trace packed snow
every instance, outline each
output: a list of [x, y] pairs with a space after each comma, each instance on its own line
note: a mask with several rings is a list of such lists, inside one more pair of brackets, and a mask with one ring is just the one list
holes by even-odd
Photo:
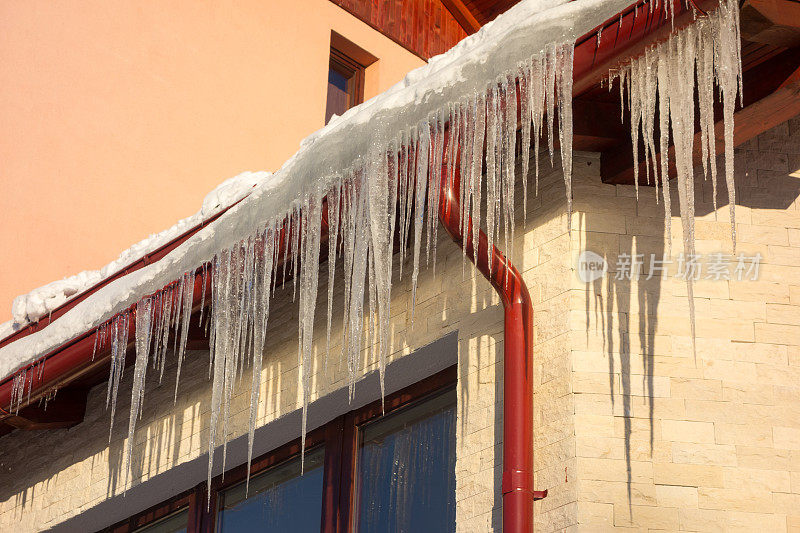
[[[330, 228], [329, 263], [342, 257], [344, 293], [341, 358], [347, 361], [351, 396], [360, 371], [359, 362], [367, 321], [378, 341], [381, 390], [388, 349], [394, 239], [398, 235], [401, 254], [411, 253], [412, 292], [415, 296], [422, 254], [435, 270], [435, 235], [441, 180], [460, 180], [461, 224], [476, 237], [484, 228], [491, 248], [502, 240], [511, 262], [513, 232], [518, 95], [522, 134], [521, 155], [526, 196], [530, 140], [534, 141], [534, 177], [538, 171], [538, 140], [546, 131], [550, 158], [554, 158], [556, 124], [569, 211], [571, 207], [572, 75], [574, 40], [628, 6], [630, 0], [525, 0], [451, 50], [411, 73], [393, 88], [338, 117], [302, 142], [300, 149], [271, 179], [262, 179], [250, 195], [157, 262], [109, 284], [44, 329], [0, 349], [0, 374], [7, 376], [86, 330], [100, 327], [99, 346], [110, 343], [112, 364], [107, 399], [113, 415], [129, 325], [134, 320], [136, 357], [124, 470], [128, 471], [136, 422], [143, 404], [146, 367], [152, 365], [162, 379], [170, 332], [178, 362], [183, 360], [196, 275], [201, 277], [202, 300], [210, 302], [205, 320], [210, 329], [211, 414], [208, 475], [210, 484], [215, 449], [222, 443], [224, 464], [232, 394], [246, 366], [253, 367], [249, 432], [249, 464], [259, 398], [259, 381], [269, 316], [269, 302], [278, 280], [292, 275], [292, 291], [299, 291], [298, 351], [303, 406], [301, 434], [305, 439], [321, 243], [320, 226], [325, 214]], [[669, 123], [675, 137], [682, 222], [687, 247], [692, 247], [693, 199], [690, 176], [693, 114], [694, 68], [697, 63], [700, 82], [713, 76], [721, 88], [726, 106], [734, 100], [738, 73], [738, 10], [735, 0], [724, 0], [722, 9], [623, 67], [620, 77], [628, 83], [628, 107], [635, 119], [632, 134], [637, 141], [641, 129], [654, 179], [660, 171], [667, 206], [667, 167], [655, 165], [653, 131], [658, 106], [662, 153]], [[328, 267], [327, 340], [330, 345], [335, 269]], [[15, 397], [19, 403], [35, 367], [15, 372]], [[697, 52], [704, 46], [713, 48], [714, 54]]]

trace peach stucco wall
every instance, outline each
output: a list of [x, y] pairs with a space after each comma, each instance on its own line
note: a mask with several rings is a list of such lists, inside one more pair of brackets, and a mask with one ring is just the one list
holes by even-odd
[[100, 268], [128, 246], [196, 211], [206, 193], [223, 180], [245, 170], [276, 170], [297, 148], [301, 139], [323, 125], [331, 29], [335, 30], [379, 58], [367, 71], [365, 94], [368, 98], [390, 87], [423, 61], [327, 0], [253, 0], [225, 3], [184, 1], [140, 2], [0, 0], [0, 258], [0, 322], [9, 319], [13, 296], [82, 270]]

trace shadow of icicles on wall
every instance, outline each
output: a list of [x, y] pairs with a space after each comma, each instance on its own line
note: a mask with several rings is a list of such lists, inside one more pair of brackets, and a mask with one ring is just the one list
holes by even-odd
[[[602, 397], [611, 402], [607, 414], [614, 418], [614, 437], [623, 437], [629, 514], [638, 500], [652, 497], [637, 491], [637, 463], [673, 462], [661, 448], [656, 408], [661, 401], [667, 410], [680, 407], [670, 404], [670, 370], [656, 368], [660, 360], [667, 361], [669, 356], [692, 357], [685, 279], [677, 277], [683, 246], [676, 187], [671, 187], [673, 212], [671, 235], [667, 236], [662, 201], [657, 204], [653, 187], [640, 187], [638, 204], [632, 186], [609, 186], [598, 183], [576, 185], [577, 235], [573, 236], [574, 262], [580, 252], [588, 250], [596, 253], [606, 261], [608, 271], [605, 276], [577, 285], [585, 287], [584, 306], [586, 329], [584, 353], [579, 356], [590, 358], [603, 354], [607, 373], [605, 391], [600, 390], [599, 384], [581, 385], [577, 392], [598, 393], [597, 407], [604, 409]], [[782, 142], [794, 135], [800, 135], [800, 119], [793, 119], [738, 147], [736, 153], [737, 222], [750, 224], [750, 210], [782, 211], [792, 207], [800, 193], [800, 154], [785, 153]], [[724, 178], [718, 184], [716, 214], [713, 207], [713, 188], [710, 180], [704, 180], [702, 167], [695, 170], [695, 186], [698, 254], [703, 262], [710, 253], [728, 254], [734, 266], [739, 253], [754, 253], [752, 244], [740, 241], [736, 256], [731, 256], [730, 223]], [[718, 288], [713, 285], [727, 281], [700, 278], [695, 285], [698, 350], [695, 367], [702, 358], [713, 358], [714, 354], [703, 351], [703, 312], [712, 305]], [[649, 271], [653, 258], [671, 260], [667, 272]], [[634, 273], [637, 254], [643, 254], [639, 276]], [[591, 371], [600, 372], [595, 361], [586, 363]], [[718, 158], [719, 173], [724, 172], [724, 159]], [[667, 237], [672, 238], [671, 258]]]

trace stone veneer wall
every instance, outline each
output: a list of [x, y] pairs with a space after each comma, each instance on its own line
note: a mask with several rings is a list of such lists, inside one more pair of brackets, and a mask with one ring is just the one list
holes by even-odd
[[[800, 201], [800, 118], [794, 118], [737, 148], [737, 253], [762, 256], [758, 281], [701, 279], [695, 284], [697, 355], [692, 352], [685, 281], [675, 278], [675, 264], [665, 276], [657, 274], [650, 280], [615, 280], [617, 254], [664, 254], [668, 247], [661, 206], [655, 204], [653, 188], [641, 188], [638, 206], [631, 186], [604, 186], [597, 180], [579, 180], [575, 189], [576, 211], [572, 241], [573, 260], [584, 248], [607, 257], [611, 271], [606, 278], [586, 285], [574, 277], [570, 294], [571, 361], [578, 473], [578, 525], [575, 530], [787, 531], [800, 529]], [[732, 253], [726, 189], [721, 186], [718, 212], [713, 212], [711, 183], [696, 178], [697, 254]], [[671, 236], [673, 257], [684, 250], [679, 219], [673, 218]]]

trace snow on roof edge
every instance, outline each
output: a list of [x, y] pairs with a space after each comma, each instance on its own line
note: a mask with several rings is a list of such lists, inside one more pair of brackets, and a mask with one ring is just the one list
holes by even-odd
[[205, 196], [200, 210], [190, 216], [180, 220], [165, 230], [147, 237], [120, 253], [119, 257], [98, 270], [88, 270], [54, 281], [14, 298], [12, 306], [12, 320], [0, 324], [0, 341], [57, 309], [68, 301], [139, 260], [244, 198], [252, 190], [272, 174], [264, 171], [246, 171], [222, 182]]
[[302, 195], [313, 189], [326, 187], [337, 176], [360, 163], [364, 155], [381, 140], [388, 142], [396, 138], [397, 132], [407, 131], [426, 120], [430, 114], [478, 91], [550, 43], [572, 41], [629, 6], [632, 0], [524, 0], [446, 53], [430, 59], [428, 64], [412, 71], [400, 82], [383, 93], [351, 109], [302, 141], [300, 148], [271, 178], [260, 183], [252, 193], [157, 262], [107, 284], [42, 330], [21, 338], [0, 349], [0, 380], [4, 380], [17, 370], [31, 363], [84, 332], [98, 326], [137, 302], [142, 296], [153, 293], [205, 262], [217, 252], [235, 243], [271, 218], [298, 204]]

